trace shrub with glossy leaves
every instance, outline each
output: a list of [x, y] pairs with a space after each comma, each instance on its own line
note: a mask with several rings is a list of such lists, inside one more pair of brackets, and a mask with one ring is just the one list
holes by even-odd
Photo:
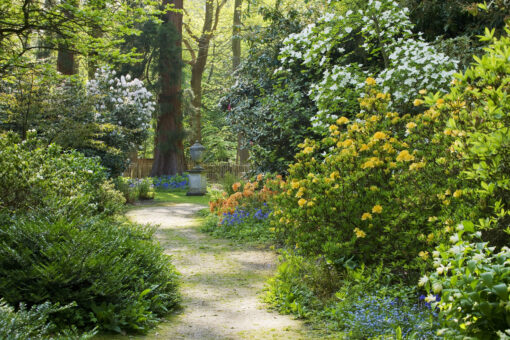
[[[428, 276], [423, 276], [420, 281], [420, 285], [424, 285], [430, 291], [429, 300], [435, 302], [434, 294], [441, 294], [441, 301], [432, 304], [440, 309], [440, 318], [445, 328], [440, 331], [442, 335], [450, 339], [483, 339], [496, 338], [498, 332], [510, 332], [510, 303], [509, 299], [510, 283], [510, 248], [504, 247], [498, 251], [484, 242], [477, 242], [473, 240], [475, 227], [473, 223], [466, 221], [457, 226], [458, 233], [451, 235], [450, 244], [441, 244], [434, 252], [434, 263], [435, 271]], [[478, 232], [478, 238], [482, 235]]]

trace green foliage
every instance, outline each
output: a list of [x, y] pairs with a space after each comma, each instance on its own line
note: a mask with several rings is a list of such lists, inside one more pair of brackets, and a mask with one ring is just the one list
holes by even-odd
[[[148, 0], [141, 1], [142, 5], [136, 7], [127, 2], [99, 1], [91, 1], [84, 3], [76, 1], [48, 2], [41, 2], [28, 0], [0, 0], [0, 79], [16, 79], [13, 75], [8, 74], [14, 69], [25, 69], [33, 67], [36, 63], [34, 53], [39, 51], [39, 60], [49, 50], [55, 50], [63, 46], [71, 46], [74, 53], [84, 55], [90, 62], [104, 61], [129, 62], [135, 60], [137, 56], [134, 50], [120, 51], [119, 47], [125, 36], [134, 35], [140, 33], [134, 27], [135, 23], [154, 19], [158, 12], [152, 7], [156, 2]], [[43, 61], [46, 65], [53, 63], [53, 58], [48, 58]], [[110, 10], [115, 5], [115, 11]]]
[[155, 194], [153, 185], [153, 181], [151, 178], [139, 179], [132, 179], [123, 177], [119, 177], [114, 180], [115, 188], [121, 192], [128, 203], [133, 203], [138, 200], [145, 200], [154, 199]]
[[[510, 79], [510, 39], [507, 35], [498, 39], [494, 37], [494, 31], [487, 30], [483, 40], [491, 42], [490, 46], [485, 49], [486, 54], [479, 58], [475, 58], [475, 63], [458, 80], [451, 93], [445, 97], [445, 111], [450, 111], [452, 115], [447, 124], [445, 133], [452, 134], [457, 137], [451, 148], [462, 155], [463, 167], [462, 175], [465, 180], [466, 200], [470, 200], [473, 205], [477, 205], [484, 214], [467, 216], [472, 220], [482, 217], [487, 217], [495, 215], [496, 220], [492, 223], [486, 222], [483, 227], [486, 231], [484, 238], [493, 244], [501, 246], [508, 244], [509, 239], [508, 234], [504, 232], [508, 227], [510, 219], [508, 202], [510, 201], [510, 99], [508, 95]], [[508, 26], [505, 31], [510, 32]]]
[[0, 295], [11, 305], [25, 303], [29, 305], [40, 304], [46, 301], [64, 306], [76, 302], [75, 308], [54, 313], [52, 319], [58, 326], [73, 325], [82, 328], [90, 329], [97, 326], [103, 330], [118, 332], [125, 331], [144, 332], [156, 322], [158, 318], [176, 306], [178, 301], [177, 286], [177, 274], [160, 246], [155, 243], [152, 237], [154, 230], [150, 228], [80, 217], [74, 220], [51, 220], [40, 216], [28, 217], [5, 218], [0, 225], [0, 274], [2, 278], [0, 285]]
[[275, 276], [269, 280], [266, 290], [265, 300], [282, 313], [287, 313], [310, 319], [313, 325], [332, 333], [338, 338], [361, 339], [372, 339], [391, 338], [399, 332], [403, 334], [403, 338], [433, 338], [437, 324], [434, 313], [419, 301], [416, 291], [401, 284], [391, 285], [392, 276], [380, 266], [373, 270], [362, 267], [356, 270], [345, 268], [339, 272], [322, 258], [301, 257], [291, 253], [284, 253]]
[[[497, 252], [485, 242], [472, 243], [462, 239], [464, 234], [472, 235], [475, 229], [474, 223], [466, 221], [457, 227], [458, 233], [451, 237], [451, 244], [441, 244], [434, 253], [434, 266], [437, 270], [431, 273], [430, 278], [425, 276], [419, 281], [432, 293], [437, 294], [441, 293], [441, 301], [434, 303], [440, 310], [440, 318], [445, 328], [439, 333], [450, 339], [495, 339], [498, 332], [508, 332], [510, 328], [510, 304], [509, 300], [510, 282], [510, 250], [507, 246]], [[435, 301], [434, 295], [429, 295], [430, 301]]]
[[76, 305], [72, 304], [62, 307], [51, 304], [47, 302], [40, 305], [35, 305], [28, 309], [25, 304], [21, 304], [17, 311], [0, 299], [0, 338], [7, 340], [28, 340], [33, 339], [50, 340], [85, 340], [90, 339], [95, 335], [95, 331], [82, 333], [79, 336], [76, 329], [58, 329], [50, 320], [52, 314], [71, 310]]
[[85, 157], [77, 152], [65, 152], [59, 147], [55, 145], [45, 146], [35, 139], [33, 134], [29, 133], [26, 140], [20, 143], [18, 138], [12, 134], [0, 135], [0, 211], [10, 214], [36, 212], [53, 217], [82, 216], [112, 215], [121, 210], [124, 200], [119, 192], [114, 191], [111, 183], [107, 182], [105, 169], [98, 164], [97, 160]]
[[229, 172], [227, 172], [221, 180], [222, 189], [226, 192], [228, 196], [232, 195], [235, 191], [234, 192], [233, 186], [236, 182], [240, 182], [240, 178], [238, 178], [233, 174]]
[[[416, 116], [398, 114], [387, 109], [390, 95], [381, 93], [368, 84], [366, 95], [360, 101], [361, 111], [354, 122], [343, 116], [330, 126], [329, 135], [320, 141], [307, 140], [301, 145], [302, 151], [296, 155], [297, 162], [289, 167], [289, 175], [283, 193], [275, 198], [274, 221], [278, 239], [302, 253], [309, 255], [321, 254], [340, 269], [347, 260], [368, 264], [381, 261], [407, 279], [416, 274], [425, 264], [417, 255], [426, 256], [426, 251], [444, 236], [445, 230], [436, 220], [444, 211], [451, 212], [461, 204], [457, 194], [453, 195], [459, 187], [458, 164], [453, 160], [449, 163], [441, 159], [449, 155], [448, 147], [451, 139], [435, 139], [435, 131], [442, 131], [445, 125], [445, 116], [439, 116], [436, 107]], [[373, 84], [374, 80], [369, 78], [366, 83]]]
[[[247, 58], [243, 62], [236, 74], [236, 83], [222, 100], [221, 105], [224, 110], [228, 110], [227, 119], [236, 132], [242, 132], [245, 138], [246, 147], [250, 150], [250, 159], [260, 172], [273, 172], [284, 173], [297, 150], [297, 146], [303, 139], [315, 135], [308, 129], [311, 125], [309, 120], [316, 112], [315, 106], [308, 96], [308, 90], [310, 82], [310, 74], [297, 66], [290, 76], [282, 77], [273, 74], [281, 66], [278, 56], [284, 40], [289, 34], [300, 31], [303, 27], [302, 18], [308, 16], [314, 17], [313, 13], [302, 14], [294, 10], [284, 13], [277, 10], [263, 9], [264, 19], [268, 24], [266, 28], [254, 27], [247, 35], [250, 47]], [[284, 145], [287, 147], [275, 147], [275, 145]]]
[[305, 74], [312, 74], [309, 89], [310, 98], [317, 104], [318, 112], [312, 119], [314, 127], [321, 127], [332, 122], [340, 116], [353, 117], [358, 112], [357, 100], [362, 94], [364, 80], [370, 76], [374, 77], [385, 93], [392, 93], [390, 107], [400, 113], [413, 113], [412, 101], [422, 88], [431, 91], [446, 90], [456, 67], [457, 62], [441, 53], [432, 45], [412, 33], [413, 26], [409, 19], [409, 10], [401, 7], [393, 0], [358, 2], [346, 11], [337, 11], [334, 7], [327, 10], [317, 22], [306, 27], [299, 33], [290, 35], [285, 41], [279, 55], [283, 66], [277, 71], [282, 78], [295, 68], [301, 68]]

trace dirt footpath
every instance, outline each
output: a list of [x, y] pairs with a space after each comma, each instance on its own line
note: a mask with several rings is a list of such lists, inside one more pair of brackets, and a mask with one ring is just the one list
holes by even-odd
[[150, 206], [138, 208], [129, 212], [128, 217], [135, 222], [159, 225], [157, 236], [161, 244], [172, 257], [172, 261], [182, 276], [183, 310], [178, 315], [163, 323], [144, 339], [308, 339], [302, 323], [289, 316], [284, 316], [268, 311], [259, 298], [265, 281], [274, 273], [276, 257], [271, 251], [243, 247], [228, 241], [215, 239], [199, 232], [195, 213], [205, 207], [194, 204], [176, 204], [165, 206]]

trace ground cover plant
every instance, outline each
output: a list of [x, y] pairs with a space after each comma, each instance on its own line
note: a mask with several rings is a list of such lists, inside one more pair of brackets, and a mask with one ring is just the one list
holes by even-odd
[[[41, 326], [63, 330], [74, 327], [80, 330], [92, 330], [119, 332], [145, 332], [156, 323], [159, 318], [177, 306], [179, 300], [177, 289], [177, 274], [160, 246], [153, 240], [153, 228], [134, 225], [123, 220], [115, 214], [122, 211], [123, 198], [121, 194], [113, 189], [113, 184], [107, 180], [107, 172], [95, 159], [87, 158], [76, 152], [65, 152], [55, 144], [47, 147], [31, 137], [23, 142], [12, 135], [0, 137], [2, 173], [0, 184], [2, 195], [0, 218], [0, 274], [0, 297], [13, 308], [23, 304], [31, 308], [38, 305], [33, 311], [40, 317]], [[22, 312], [18, 318], [28, 318], [27, 327], [31, 327], [32, 314]], [[9, 319], [18, 320], [5, 307]]]

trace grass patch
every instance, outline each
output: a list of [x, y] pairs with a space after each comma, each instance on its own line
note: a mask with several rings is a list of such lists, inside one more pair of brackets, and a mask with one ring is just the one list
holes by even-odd
[[163, 191], [157, 190], [155, 194], [154, 203], [158, 204], [159, 203], [190, 203], [199, 204], [207, 206], [209, 202], [209, 195], [199, 196], [186, 196], [186, 191]]

